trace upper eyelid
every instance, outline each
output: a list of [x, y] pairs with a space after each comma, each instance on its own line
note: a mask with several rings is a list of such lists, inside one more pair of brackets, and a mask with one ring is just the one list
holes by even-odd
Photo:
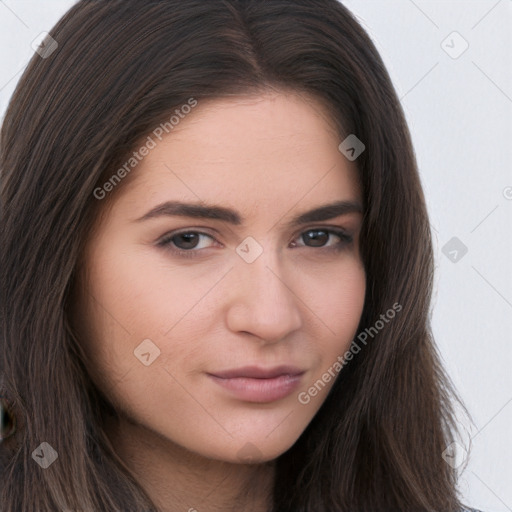
[[[316, 230], [324, 230], [336, 235], [338, 232], [349, 237], [353, 236], [349, 230], [340, 226], [314, 225], [310, 227], [304, 227], [294, 233], [294, 239], [306, 232]], [[157, 240], [157, 244], [171, 239], [175, 236], [188, 233], [194, 233], [210, 237], [214, 241], [218, 242], [215, 236], [206, 231], [202, 231], [206, 228], [184, 228], [166, 233]]]

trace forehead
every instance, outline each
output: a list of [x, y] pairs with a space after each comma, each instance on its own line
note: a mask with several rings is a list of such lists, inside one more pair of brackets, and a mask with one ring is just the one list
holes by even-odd
[[323, 106], [311, 97], [294, 93], [282, 93], [271, 92], [263, 94], [250, 96], [207, 100], [198, 106], [174, 128], [171, 134], [162, 141], [173, 146], [173, 150], [177, 156], [186, 157], [191, 160], [205, 161], [213, 163], [235, 158], [237, 163], [249, 162], [254, 167], [260, 162], [282, 159], [291, 152], [298, 158], [304, 153], [311, 154], [315, 145], [336, 143], [339, 137]]
[[122, 202], [128, 202], [136, 209], [173, 199], [223, 203], [248, 212], [266, 210], [275, 215], [279, 206], [289, 208], [299, 202], [319, 203], [315, 198], [327, 201], [359, 199], [359, 183], [356, 165], [345, 158], [338, 149], [340, 137], [323, 105], [312, 97], [290, 93], [273, 93], [207, 100], [199, 104], [160, 140], [154, 137], [154, 146], [134, 170], [130, 184], [119, 198]]

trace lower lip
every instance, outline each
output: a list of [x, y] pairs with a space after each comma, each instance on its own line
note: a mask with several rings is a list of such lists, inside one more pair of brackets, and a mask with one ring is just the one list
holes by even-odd
[[296, 375], [283, 375], [273, 378], [264, 379], [248, 378], [244, 377], [236, 378], [221, 378], [213, 375], [209, 375], [212, 380], [225, 389], [226, 389], [238, 399], [251, 402], [266, 403], [276, 401], [290, 395], [293, 391], [297, 389], [301, 381], [303, 374]]

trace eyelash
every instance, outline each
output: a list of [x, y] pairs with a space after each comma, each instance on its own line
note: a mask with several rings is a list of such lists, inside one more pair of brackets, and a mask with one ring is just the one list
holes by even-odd
[[[340, 242], [334, 245], [317, 247], [304, 245], [298, 246], [304, 248], [317, 249], [327, 253], [338, 253], [353, 242], [353, 237], [341, 229], [337, 229], [317, 227], [315, 228], [310, 228], [300, 233], [297, 238], [299, 238], [306, 233], [317, 231], [321, 231], [330, 235], [334, 235], [340, 238]], [[188, 230], [184, 231], [172, 232], [162, 237], [156, 244], [157, 246], [169, 251], [174, 255], [178, 257], [192, 258], [199, 257], [198, 253], [202, 250], [193, 248], [188, 250], [178, 249], [171, 249], [172, 239], [177, 236], [187, 234], [193, 234], [202, 235], [214, 239], [211, 235], [200, 231]]]

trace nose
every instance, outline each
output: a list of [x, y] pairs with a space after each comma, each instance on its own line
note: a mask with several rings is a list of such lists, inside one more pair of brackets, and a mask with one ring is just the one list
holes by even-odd
[[242, 332], [251, 334], [256, 338], [267, 343], [276, 343], [284, 339], [291, 333], [299, 329], [303, 323], [300, 308], [301, 302], [292, 286], [293, 282], [290, 274], [284, 276], [278, 259], [270, 250], [265, 250], [253, 263], [247, 263], [241, 259], [236, 262], [230, 277], [229, 291], [227, 293], [227, 326], [233, 332]]

